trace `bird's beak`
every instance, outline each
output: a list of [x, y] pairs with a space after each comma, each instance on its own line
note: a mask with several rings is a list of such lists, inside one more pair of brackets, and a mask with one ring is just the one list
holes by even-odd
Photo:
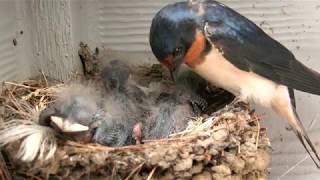
[[178, 69], [175, 67], [173, 67], [168, 70], [170, 70], [170, 74], [171, 78], [175, 83], [177, 79], [178, 70], [177, 72]]
[[167, 60], [161, 61], [163, 65], [167, 67], [169, 69], [170, 73], [170, 74], [172, 81], [176, 82], [177, 78], [178, 78], [179, 68], [181, 64], [180, 61], [172, 60], [171, 59], [169, 60], [165, 59]]
[[165, 66], [169, 69], [171, 78], [174, 82], [177, 80], [179, 69], [180, 66], [182, 61], [178, 60], [174, 60], [171, 58], [167, 58], [162, 61], [159, 61]]
[[82, 125], [78, 123], [74, 123], [70, 122], [66, 119], [64, 119], [60, 117], [55, 116], [51, 116], [51, 125], [56, 129], [62, 132], [63, 133], [74, 133], [88, 131], [90, 127]]
[[174, 82], [176, 82], [179, 75], [179, 71], [181, 66], [183, 62], [183, 59], [177, 58], [178, 59], [174, 59], [172, 63], [170, 69], [169, 67], [171, 77]]

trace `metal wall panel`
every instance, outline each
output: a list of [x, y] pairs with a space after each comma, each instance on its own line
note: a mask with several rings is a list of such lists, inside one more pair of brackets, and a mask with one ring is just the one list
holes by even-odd
[[[90, 16], [96, 18], [88, 20], [91, 25], [91, 33], [93, 33], [93, 38], [106, 47], [114, 50], [138, 52], [149, 51], [148, 36], [151, 19], [158, 10], [166, 4], [175, 1], [171, 0], [129, 0], [95, 0], [95, 2], [89, 2], [92, 6], [89, 12]], [[301, 47], [314, 48], [313, 43], [320, 42], [320, 15], [319, 11], [320, 1], [314, 0], [305, 1], [291, 0], [271, 0], [267, 1], [237, 0], [225, 0], [220, 1], [234, 8], [248, 17], [262, 27], [268, 33], [291, 49], [300, 49]]]
[[23, 80], [28, 78], [39, 73], [38, 64], [33, 60], [35, 59], [32, 50], [33, 50], [33, 46], [31, 38], [31, 33], [34, 29], [30, 23], [30, 18], [31, 14], [27, 6], [30, 1], [28, 0], [0, 0], [0, 81], [13, 80]]
[[142, 0], [132, 0], [128, 1], [124, 0], [110, 0], [106, 1], [100, 0], [95, 0], [95, 2], [89, 4], [95, 4], [89, 12], [89, 16], [96, 18], [93, 20], [88, 20], [91, 28], [90, 32], [93, 33], [89, 40], [93, 39], [100, 43], [97, 45], [102, 45], [107, 48], [114, 50], [137, 52], [142, 52], [150, 50], [148, 43], [148, 36], [150, 24], [151, 20], [153, 16], [163, 5], [173, 1], [168, 1], [160, 0], [162, 1]]
[[1, 19], [0, 24], [0, 35], [1, 33], [0, 40], [0, 81], [12, 79], [15, 79], [17, 75], [17, 60], [15, 51], [15, 47], [13, 44], [13, 40], [15, 37], [15, 31], [14, 31], [16, 27], [15, 20], [15, 6], [14, 1], [0, 1], [0, 15]]

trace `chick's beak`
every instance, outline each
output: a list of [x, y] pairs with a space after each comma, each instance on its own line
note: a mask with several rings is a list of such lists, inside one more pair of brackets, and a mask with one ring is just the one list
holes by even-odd
[[89, 130], [89, 127], [78, 123], [73, 123], [66, 119], [59, 117], [55, 116], [51, 116], [51, 124], [53, 127], [55, 129], [63, 133], [71, 133], [84, 132]]

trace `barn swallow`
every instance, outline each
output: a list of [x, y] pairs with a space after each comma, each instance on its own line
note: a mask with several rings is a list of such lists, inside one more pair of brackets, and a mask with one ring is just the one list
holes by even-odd
[[193, 110], [199, 115], [207, 110], [208, 104], [207, 98], [208, 92], [207, 90], [208, 82], [200, 76], [188, 68], [182, 68], [178, 73], [175, 78], [175, 82], [169, 81], [166, 79], [158, 80], [154, 81], [149, 84], [148, 89], [149, 94], [147, 98], [151, 101], [157, 102], [159, 98], [164, 98], [164, 96], [170, 96], [174, 98], [178, 101], [183, 101], [192, 105]]
[[127, 83], [132, 72], [129, 66], [123, 62], [119, 60], [112, 60], [104, 67], [101, 73], [101, 78], [106, 89], [109, 90], [114, 90], [120, 92], [125, 90], [125, 86]]
[[155, 82], [156, 86], [149, 86], [148, 88], [142, 89], [131, 77], [132, 71], [128, 65], [118, 60], [113, 60], [104, 68], [101, 74], [101, 78], [104, 83], [107, 93], [105, 97], [106, 103], [106, 110], [110, 113], [111, 117], [99, 126], [94, 137], [95, 141], [101, 144], [112, 146], [121, 146], [131, 144], [141, 144], [143, 138], [152, 139], [166, 137], [172, 133], [183, 130], [187, 124], [188, 117], [195, 116], [193, 107], [199, 107], [201, 110], [207, 106], [207, 102], [198, 94], [205, 89], [207, 82], [201, 77], [195, 73], [189, 70], [181, 71], [177, 77], [176, 81], [176, 85], [167, 81]]
[[90, 99], [86, 99], [85, 97], [81, 96], [72, 96], [67, 100], [60, 100], [55, 103], [42, 111], [39, 117], [39, 125], [52, 126], [59, 129], [58, 131], [65, 133], [80, 132], [89, 130], [90, 121], [89, 120], [94, 118], [95, 114], [98, 110], [86, 104], [90, 104]]
[[51, 104], [40, 113], [39, 118], [39, 124], [43, 126], [51, 127], [60, 135], [69, 139], [84, 142], [90, 142], [101, 117], [98, 116], [103, 116], [101, 108], [98, 104], [98, 100], [94, 97], [96, 96], [90, 93], [91, 89], [86, 87], [82, 85], [72, 85], [67, 87], [58, 94], [59, 98], [52, 104]]
[[178, 92], [185, 94], [182, 96], [180, 95], [179, 99], [187, 98], [187, 99], [191, 104], [196, 114], [199, 114], [206, 111], [208, 104], [207, 100], [204, 97], [204, 93], [208, 84], [207, 81], [200, 76], [189, 69], [184, 69], [179, 71], [179, 74], [175, 75], [175, 78], [174, 76], [177, 92]]
[[151, 114], [146, 121], [143, 133], [145, 138], [150, 139], [165, 138], [174, 133], [180, 132], [186, 128], [191, 117], [195, 116], [197, 112], [195, 112], [192, 105], [188, 103], [189, 99], [189, 95], [185, 96], [185, 94], [176, 93], [170, 94], [163, 92], [159, 96], [152, 109], [152, 113]]
[[[63, 138], [65, 138], [80, 142], [86, 143], [93, 142], [108, 146], [121, 146], [132, 143], [131, 137], [132, 131], [130, 127], [134, 127], [129, 123], [131, 122], [127, 115], [129, 115], [127, 111], [125, 112], [123, 107], [116, 106], [120, 109], [116, 111], [119, 113], [115, 114], [109, 107], [105, 111], [105, 107], [92, 106], [94, 101], [90, 98], [84, 95], [79, 95], [72, 95], [66, 98], [61, 99], [49, 106], [40, 113], [39, 120], [39, 125], [51, 127]], [[113, 105], [119, 105], [119, 102], [111, 101], [107, 101], [108, 104]], [[107, 110], [111, 111], [110, 113], [106, 112]]]
[[105, 87], [106, 93], [104, 98], [106, 110], [110, 116], [107, 121], [106, 119], [97, 130], [94, 136], [95, 141], [101, 144], [111, 146], [120, 146], [138, 143], [140, 143], [142, 136], [142, 127], [145, 123], [144, 119], [147, 117], [149, 110], [149, 101], [145, 93], [131, 77], [132, 71], [130, 67], [125, 63], [119, 60], [112, 60], [102, 69], [101, 78]]
[[93, 136], [93, 141], [100, 144], [107, 146], [113, 147], [117, 147], [132, 144], [134, 144], [134, 140], [132, 136], [133, 132], [132, 131], [134, 126], [130, 119], [126, 118], [126, 116], [116, 117], [108, 115], [104, 117], [104, 119], [96, 130]]
[[320, 168], [320, 158], [316, 150], [300, 120], [296, 110], [293, 88], [294, 89], [318, 95], [320, 95], [320, 74], [310, 69], [296, 59], [292, 52], [277, 41], [268, 35], [254, 23], [239, 13], [223, 4], [213, 0], [191, 0], [187, 2], [180, 2], [168, 5], [162, 8], [155, 16], [152, 21], [149, 40], [152, 51], [158, 60], [168, 68], [174, 78], [180, 66], [184, 63], [209, 82], [230, 92], [243, 101], [251, 100], [266, 107], [270, 107], [282, 117], [285, 118], [293, 129], [296, 135], [317, 167]]
[[[144, 126], [143, 133], [144, 137], [149, 139], [160, 138], [164, 138], [169, 136], [170, 134], [179, 132], [185, 129], [191, 117], [197, 116], [205, 111], [208, 105], [207, 99], [204, 98], [204, 93], [208, 84], [206, 80], [194, 72], [187, 68], [183, 69], [177, 74], [175, 83], [168, 81], [157, 82], [158, 85], [154, 87], [151, 86], [149, 87], [154, 94], [152, 94], [147, 98], [152, 101], [151, 113], [147, 120]], [[151, 97], [153, 96], [157, 98]]]
[[131, 77], [133, 71], [132, 70], [127, 64], [119, 60], [111, 60], [106, 67], [104, 67], [101, 73], [101, 78], [106, 89], [108, 93], [107, 96], [116, 97], [118, 97], [116, 101], [129, 102], [133, 103], [139, 110], [145, 110], [148, 105], [147, 101], [147, 97], [145, 93], [140, 87]]

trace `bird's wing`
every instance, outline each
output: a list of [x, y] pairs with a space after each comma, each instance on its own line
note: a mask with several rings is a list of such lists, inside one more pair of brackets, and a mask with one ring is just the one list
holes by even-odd
[[224, 57], [234, 65], [239, 68], [246, 71], [251, 71], [268, 79], [295, 89], [311, 93], [320, 95], [320, 74], [310, 69], [295, 59], [294, 55], [289, 50], [273, 39], [264, 32], [256, 25], [252, 22], [232, 9], [214, 1], [202, 1], [206, 13], [202, 16], [204, 24], [204, 31], [209, 41], [223, 53]]

